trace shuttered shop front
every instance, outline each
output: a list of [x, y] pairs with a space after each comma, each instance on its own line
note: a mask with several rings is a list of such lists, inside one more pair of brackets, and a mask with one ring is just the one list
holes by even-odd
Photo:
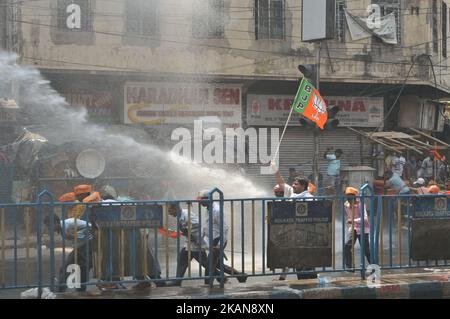
[[[367, 140], [362, 140], [358, 134], [346, 128], [345, 126], [353, 126], [363, 131], [371, 131], [382, 122], [384, 106], [383, 97], [323, 96], [328, 105], [337, 105], [340, 110], [336, 117], [340, 120], [340, 127], [333, 130], [324, 130], [319, 132], [319, 171], [325, 176], [328, 162], [322, 157], [328, 147], [339, 148], [344, 151], [341, 161], [341, 167], [352, 166], [372, 166], [371, 153], [371, 147]], [[290, 166], [308, 176], [312, 173], [312, 165], [314, 154], [314, 139], [312, 130], [298, 126], [299, 114], [294, 112], [292, 116], [280, 147], [280, 169], [283, 176], [287, 178]], [[251, 127], [279, 127], [280, 136], [291, 109], [292, 99], [291, 95], [261, 94], [247, 94], [247, 125]], [[275, 185], [275, 179], [273, 175], [260, 175], [260, 166], [251, 164], [247, 166], [248, 175], [253, 177], [256, 182], [271, 186]]]
[[[324, 176], [326, 175], [327, 163], [323, 156], [328, 147], [339, 148], [343, 150], [343, 154], [341, 160], [341, 167], [352, 166], [372, 166], [372, 161], [371, 157], [372, 151], [371, 146], [368, 141], [359, 137], [358, 134], [346, 128], [336, 128], [338, 129], [327, 131], [320, 131], [318, 139], [319, 141], [319, 171]], [[304, 128], [296, 127], [288, 127], [280, 146], [279, 157], [279, 165], [282, 176], [287, 180], [289, 173], [289, 168], [295, 168], [297, 172], [303, 172], [307, 178], [312, 172], [313, 157], [315, 149], [314, 144], [314, 139], [312, 131]], [[276, 182], [274, 175], [262, 175], [260, 171], [260, 167], [265, 164], [257, 163], [259, 164], [248, 164], [246, 169], [247, 175], [251, 177], [257, 184], [268, 188], [273, 186]], [[280, 128], [280, 137], [282, 131]]]

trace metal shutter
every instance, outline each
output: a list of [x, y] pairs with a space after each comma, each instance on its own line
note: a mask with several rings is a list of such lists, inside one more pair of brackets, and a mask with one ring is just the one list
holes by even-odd
[[[332, 131], [321, 131], [319, 134], [319, 170], [325, 177], [327, 166], [327, 161], [323, 159], [323, 155], [328, 147], [332, 146], [336, 149], [341, 148], [344, 153], [341, 159], [341, 167], [363, 165], [368, 166], [372, 166], [371, 155], [371, 146], [367, 140], [363, 139], [361, 144], [359, 137], [356, 133], [345, 128], [339, 128]], [[312, 164], [314, 152], [314, 141], [312, 131], [303, 128], [293, 127], [288, 127], [280, 147], [279, 165], [282, 176], [287, 180], [289, 173], [289, 168], [294, 167], [298, 173], [302, 171], [307, 178], [312, 172]], [[256, 184], [266, 187], [269, 189], [276, 183], [274, 175], [261, 175], [260, 170], [261, 164], [248, 164], [246, 167], [246, 173]], [[362, 147], [362, 156], [363, 158], [361, 163], [361, 145]]]

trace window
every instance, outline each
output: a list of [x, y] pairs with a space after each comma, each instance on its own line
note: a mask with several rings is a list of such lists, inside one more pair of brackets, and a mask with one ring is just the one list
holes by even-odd
[[438, 39], [439, 35], [438, 34], [438, 20], [437, 13], [438, 15], [437, 8], [437, 0], [433, 0], [432, 5], [432, 32], [433, 50], [434, 52], [438, 52], [438, 44], [439, 46]]
[[5, 40], [7, 50], [19, 53], [20, 49], [20, 4], [15, 3], [11, 2], [6, 8], [6, 19], [4, 20], [6, 24], [5, 31]]
[[58, 28], [71, 31], [92, 31], [92, 21], [91, 0], [59, 0], [57, 3], [57, 24]]
[[447, 6], [445, 2], [442, 2], [442, 55], [443, 57], [447, 57], [447, 11]]
[[384, 16], [389, 14], [393, 12], [395, 15], [396, 24], [397, 32], [397, 42], [399, 46], [401, 43], [401, 25], [400, 12], [401, 14], [400, 0], [372, 0], [372, 4], [377, 4], [380, 6], [381, 12], [381, 16]]
[[157, 1], [153, 0], [127, 0], [126, 5], [126, 33], [128, 34], [150, 36], [157, 35], [159, 31], [159, 21], [158, 17], [159, 15]]
[[224, 38], [224, 0], [197, 0], [194, 2], [193, 11], [194, 13], [192, 19], [192, 34], [194, 38]]
[[255, 29], [256, 39], [284, 39], [285, 35], [284, 28], [284, 0], [255, 0]]
[[345, 11], [345, 0], [337, 0], [336, 3], [336, 36], [338, 41], [341, 42], [345, 42], [345, 28], [346, 22]]

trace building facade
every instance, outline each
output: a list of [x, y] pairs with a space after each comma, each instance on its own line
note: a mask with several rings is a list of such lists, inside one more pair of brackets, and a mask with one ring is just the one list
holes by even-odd
[[[114, 1], [92, 0], [38, 0], [20, 2], [20, 13], [12, 19], [20, 25], [21, 39], [19, 47], [20, 63], [36, 66], [71, 105], [85, 105], [93, 122], [144, 127], [154, 138], [154, 143], [171, 143], [170, 134], [176, 127], [191, 127], [194, 120], [206, 117], [218, 117], [223, 127], [279, 128], [280, 135], [286, 120], [292, 99], [298, 87], [298, 64], [317, 64], [317, 52], [320, 48], [320, 92], [330, 104], [339, 105], [341, 128], [319, 133], [320, 155], [330, 146], [344, 150], [343, 166], [372, 165], [372, 147], [345, 125], [366, 131], [397, 128], [399, 124], [411, 122], [409, 110], [427, 109], [431, 117], [422, 128], [431, 131], [443, 131], [436, 105], [428, 101], [446, 96], [450, 90], [450, 79], [447, 37], [449, 11], [447, 1], [429, 0], [364, 0], [360, 1], [340, 0], [335, 1], [335, 35], [333, 39], [312, 43], [302, 42], [302, 0], [295, 0], [120, 0]], [[289, 167], [293, 167], [307, 176], [311, 173], [314, 142], [311, 130], [300, 126], [297, 115], [289, 125], [280, 148], [280, 165], [283, 176], [287, 176]], [[377, 4], [382, 16], [394, 13], [397, 44], [387, 44], [375, 36], [353, 41], [346, 18], [346, 11], [355, 16], [364, 17], [370, 4]], [[259, 174], [260, 163], [246, 163], [247, 174], [264, 183], [273, 183], [273, 178]], [[320, 161], [320, 171], [325, 173], [326, 161]]]

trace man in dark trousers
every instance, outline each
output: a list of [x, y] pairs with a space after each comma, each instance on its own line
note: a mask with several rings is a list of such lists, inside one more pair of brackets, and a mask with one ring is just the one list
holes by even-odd
[[[51, 217], [46, 216], [44, 223], [49, 227], [51, 223], [49, 218], [53, 218], [54, 231], [61, 235], [67, 240], [74, 240], [76, 237], [76, 246], [74, 245], [73, 249], [67, 257], [64, 264], [61, 268], [59, 274], [57, 292], [64, 292], [67, 287], [67, 280], [70, 274], [68, 271], [68, 265], [77, 264], [80, 268], [80, 280], [81, 286], [76, 290], [81, 291], [86, 291], [87, 286], [83, 283], [89, 282], [88, 273], [91, 269], [93, 264], [92, 261], [93, 254], [92, 253], [92, 241], [93, 237], [91, 224], [84, 220], [72, 218], [61, 220], [56, 214]], [[76, 222], [76, 230], [75, 227], [75, 220]]]
[[[212, 203], [210, 208], [208, 198], [209, 194], [209, 190], [203, 190], [198, 193], [197, 200], [201, 200], [200, 204], [208, 209], [208, 211], [204, 229], [205, 239], [209, 246], [210, 243], [209, 236], [212, 236], [212, 247], [209, 247], [209, 253], [208, 258], [212, 257], [213, 270], [215, 268], [215, 275], [218, 276], [220, 271], [220, 265], [219, 261], [220, 255], [220, 230], [221, 226], [220, 219], [220, 205], [217, 201]], [[247, 279], [247, 273], [242, 273], [224, 264], [224, 272], [233, 275], [237, 275], [237, 280], [241, 283], [245, 283]], [[223, 224], [223, 250], [227, 246], [228, 229], [229, 228], [224, 219]], [[212, 230], [209, 229], [209, 218], [212, 218]], [[209, 275], [209, 260], [206, 270], [206, 275]], [[205, 284], [209, 284], [209, 279], [205, 279]]]
[[[195, 212], [191, 211], [189, 216], [188, 210], [180, 208], [179, 204], [168, 204], [168, 214], [173, 217], [177, 218], [179, 221], [179, 233], [186, 238], [183, 248], [180, 251], [178, 256], [176, 278], [182, 278], [187, 270], [189, 264], [194, 257], [206, 270], [207, 266], [207, 256], [206, 252], [207, 244], [204, 238], [203, 231], [200, 229], [198, 216]], [[181, 285], [181, 279], [174, 280], [175, 285]], [[187, 237], [189, 233], [189, 226], [190, 228], [190, 242]], [[190, 261], [189, 258], [189, 248], [190, 250]]]

